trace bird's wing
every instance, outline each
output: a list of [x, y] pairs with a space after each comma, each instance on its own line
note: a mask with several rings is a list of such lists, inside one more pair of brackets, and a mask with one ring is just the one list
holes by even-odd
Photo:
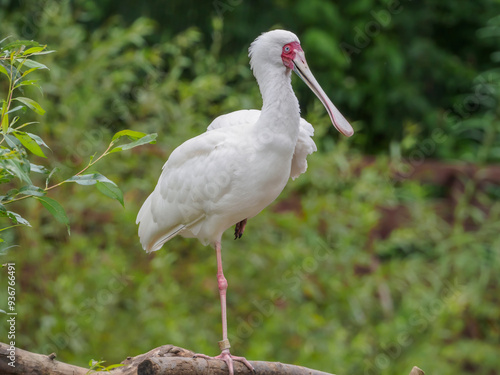
[[300, 125], [298, 139], [296, 144], [292, 161], [290, 177], [294, 180], [296, 178], [307, 170], [307, 156], [318, 150], [312, 138], [314, 134], [314, 129], [311, 124], [302, 118], [300, 120]]
[[[311, 124], [302, 118], [301, 117], [300, 122], [299, 134], [292, 160], [290, 177], [294, 179], [296, 178], [307, 170], [307, 156], [318, 150], [312, 138], [314, 134], [314, 129]], [[219, 116], [208, 126], [207, 131], [234, 126], [247, 125], [251, 125], [258, 121], [261, 111], [259, 110], [241, 110]]]
[[139, 226], [139, 236], [144, 249], [149, 252], [159, 250], [166, 241], [183, 231], [189, 230], [196, 237], [196, 224], [201, 222], [213, 204], [219, 200], [228, 190], [229, 186], [219, 183], [214, 185], [213, 181], [223, 181], [223, 178], [217, 179], [221, 173], [230, 174], [219, 166], [227, 164], [228, 157], [227, 152], [232, 147], [224, 147], [225, 143], [229, 139], [227, 132], [214, 131], [204, 133], [185, 142], [174, 150], [165, 164], [157, 185], [139, 211], [136, 222]]

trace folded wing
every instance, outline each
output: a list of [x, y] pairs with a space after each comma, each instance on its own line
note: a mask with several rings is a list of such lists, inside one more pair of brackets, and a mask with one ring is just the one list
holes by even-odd
[[[294, 180], [296, 178], [307, 170], [307, 156], [318, 150], [312, 138], [314, 131], [313, 126], [301, 117], [300, 122], [299, 134], [292, 161], [290, 177]], [[240, 110], [217, 117], [208, 127], [207, 131], [228, 127], [254, 124], [259, 118], [261, 111], [259, 110]]]

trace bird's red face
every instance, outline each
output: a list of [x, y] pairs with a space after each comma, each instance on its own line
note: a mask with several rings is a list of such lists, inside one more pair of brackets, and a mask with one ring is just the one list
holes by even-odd
[[303, 52], [302, 48], [298, 42], [292, 42], [283, 46], [282, 51], [281, 57], [284, 65], [288, 68], [292, 70], [294, 69], [294, 65], [293, 61], [296, 57], [297, 51], [299, 51]]

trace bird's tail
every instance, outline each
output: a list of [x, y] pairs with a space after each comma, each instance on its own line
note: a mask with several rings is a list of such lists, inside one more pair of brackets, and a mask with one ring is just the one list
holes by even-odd
[[[205, 214], [202, 214], [195, 219], [189, 221], [185, 224], [176, 224], [172, 223], [169, 225], [166, 221], [169, 217], [169, 215], [165, 215], [164, 220], [157, 220], [152, 206], [154, 192], [146, 199], [137, 216], [136, 224], [139, 224], [138, 234], [143, 248], [147, 253], [159, 250], [167, 241], [179, 234], [184, 230], [188, 229], [190, 234], [195, 235], [199, 230], [199, 222], [205, 218]], [[164, 208], [164, 213], [170, 213], [170, 216], [176, 217], [175, 212], [170, 212], [169, 208]]]
[[154, 219], [151, 210], [152, 198], [153, 192], [146, 200], [139, 211], [136, 220], [136, 224], [139, 224], [138, 232], [141, 244], [144, 250], [148, 253], [154, 251], [159, 250], [165, 241], [160, 244], [152, 240], [155, 236], [159, 229], [158, 224]]

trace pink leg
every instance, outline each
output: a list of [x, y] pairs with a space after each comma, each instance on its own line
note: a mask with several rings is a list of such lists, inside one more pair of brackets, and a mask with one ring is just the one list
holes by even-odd
[[[222, 325], [223, 345], [228, 346], [229, 344], [227, 333], [227, 322], [226, 301], [226, 297], [228, 284], [226, 279], [223, 273], [222, 261], [221, 252], [221, 246], [220, 242], [216, 242], [215, 246], [217, 261], [217, 276], [221, 307]], [[221, 347], [221, 350], [226, 350]], [[227, 342], [227, 345], [224, 344]]]
[[251, 371], [255, 372], [254, 367], [243, 357], [239, 357], [231, 355], [229, 350], [230, 346], [227, 334], [227, 325], [226, 302], [226, 293], [228, 285], [226, 278], [224, 277], [222, 264], [221, 251], [221, 244], [218, 240], [215, 245], [217, 260], [217, 278], [220, 297], [222, 317], [222, 329], [223, 339], [218, 343], [221, 350], [221, 354], [215, 357], [210, 357], [203, 354], [195, 354], [195, 357], [201, 357], [207, 359], [220, 359], [226, 362], [230, 375], [234, 375], [233, 360], [243, 362]]

